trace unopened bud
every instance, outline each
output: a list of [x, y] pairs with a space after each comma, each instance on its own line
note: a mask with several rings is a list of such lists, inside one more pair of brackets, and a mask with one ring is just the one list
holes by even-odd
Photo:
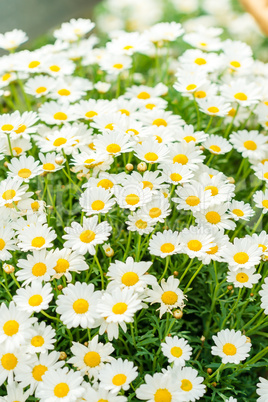
[[208, 368], [207, 371], [208, 374], [210, 374], [214, 371], [210, 368]]
[[127, 165], [126, 163], [125, 169], [128, 171], [132, 171], [134, 167], [133, 164], [129, 163]]
[[66, 352], [62, 351], [60, 353], [59, 360], [66, 360], [67, 356]]
[[61, 284], [57, 286], [57, 288], [60, 292], [63, 288], [63, 284], [62, 286]]
[[64, 158], [61, 156], [57, 156], [55, 159], [55, 163], [59, 165], [61, 165], [63, 162]]
[[147, 170], [147, 166], [145, 162], [140, 162], [137, 167], [137, 169], [139, 172], [143, 172]]
[[12, 93], [8, 90], [5, 90], [3, 95], [6, 97], [9, 97], [11, 94]]
[[246, 343], [251, 343], [251, 338], [250, 337], [246, 337]]
[[202, 343], [205, 342], [205, 338], [206, 339], [204, 335], [202, 335], [200, 339]]
[[206, 150], [205, 149], [205, 147], [201, 145], [200, 144], [199, 149], [202, 151]]
[[217, 385], [216, 381], [215, 383], [214, 381], [212, 384], [213, 387], [216, 387]]
[[78, 173], [77, 176], [77, 178], [80, 182], [82, 180], [85, 175], [82, 173]]
[[105, 251], [105, 255], [108, 257], [113, 257], [114, 255], [114, 250], [110, 247], [106, 247], [104, 251]]
[[15, 270], [14, 266], [13, 265], [4, 263], [3, 266], [3, 271], [4, 269], [5, 273], [10, 274], [14, 272]]
[[37, 195], [40, 195], [42, 191], [43, 190], [38, 190], [34, 193]]
[[173, 312], [173, 317], [177, 319], [181, 319], [183, 316], [183, 312], [180, 310], [178, 309]]
[[88, 346], [88, 342], [84, 342], [84, 346], [88, 347], [86, 346]]
[[4, 163], [4, 167], [7, 168], [8, 166], [8, 162], [6, 160]]
[[235, 183], [235, 179], [232, 177], [228, 177], [227, 180], [228, 180], [230, 184], [234, 184]]
[[40, 176], [43, 177], [47, 176], [47, 173], [49, 173], [45, 171], [41, 173]]
[[254, 295], [254, 293], [250, 293], [250, 297], [253, 297]]
[[177, 277], [179, 273], [177, 272], [179, 271], [174, 271], [173, 274], [176, 278]]
[[227, 288], [230, 292], [233, 288], [233, 285], [228, 285]]

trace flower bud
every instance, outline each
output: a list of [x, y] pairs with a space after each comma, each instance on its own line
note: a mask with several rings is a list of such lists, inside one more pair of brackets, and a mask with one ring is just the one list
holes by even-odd
[[179, 271], [174, 271], [173, 274], [176, 278], [177, 277], [179, 273], [177, 272]]
[[233, 285], [228, 285], [227, 288], [229, 291], [233, 290]]
[[235, 179], [232, 177], [228, 177], [227, 180], [228, 180], [230, 184], [234, 184], [235, 183]]
[[129, 163], [127, 165], [126, 163], [125, 169], [128, 171], [132, 171], [134, 167], [133, 164]]
[[60, 353], [59, 360], [66, 360], [67, 356], [66, 352], [62, 351]]
[[173, 312], [173, 317], [177, 319], [181, 319], [183, 316], [183, 312], [180, 310], [178, 309]]
[[207, 371], [208, 374], [210, 374], [214, 371], [210, 368], [208, 368]]
[[140, 162], [137, 167], [137, 170], [140, 172], [145, 172], [147, 170], [147, 166], [145, 162]]
[[61, 284], [57, 286], [57, 288], [60, 292], [63, 288], [63, 284], [62, 286]]
[[111, 247], [110, 244], [107, 244], [103, 245], [103, 248], [106, 256], [109, 257], [113, 257], [114, 255], [114, 251]]
[[61, 156], [57, 156], [55, 159], [55, 163], [58, 165], [62, 165], [62, 164], [64, 160], [65, 159]]
[[14, 266], [13, 265], [4, 263], [3, 265], [3, 269], [6, 274], [10, 274], [14, 272], [15, 270]]

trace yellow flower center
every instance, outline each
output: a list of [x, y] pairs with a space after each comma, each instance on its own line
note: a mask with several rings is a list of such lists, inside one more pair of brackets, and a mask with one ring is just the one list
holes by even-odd
[[191, 390], [193, 387], [192, 383], [188, 379], [184, 379], [182, 380], [181, 389], [186, 392], [192, 391]]
[[18, 155], [22, 153], [22, 148], [18, 147], [13, 147], [12, 150], [14, 150], [16, 153]]
[[151, 208], [149, 212], [149, 216], [153, 219], [158, 217], [160, 216], [162, 212], [160, 208], [156, 207], [152, 208]]
[[68, 395], [69, 391], [70, 390], [68, 385], [65, 383], [60, 383], [56, 385], [54, 389], [54, 395], [59, 398], [62, 398]]
[[122, 48], [125, 50], [128, 50], [133, 48], [133, 46], [129, 45], [126, 46]]
[[190, 141], [194, 141], [195, 143], [196, 139], [196, 138], [192, 136], [187, 136], [183, 138], [187, 143], [192, 142]]
[[114, 185], [112, 181], [108, 179], [102, 179], [102, 181], [101, 179], [97, 185], [97, 187], [102, 187], [107, 190], [113, 187]]
[[36, 93], [41, 94], [39, 93], [43, 93], [48, 89], [46, 87], [42, 86], [41, 86], [36, 89]]
[[139, 276], [134, 272], [127, 272], [122, 276], [121, 281], [125, 286], [134, 286], [139, 280]]
[[18, 134], [23, 133], [26, 129], [27, 128], [26, 125], [20, 125], [18, 129], [17, 130], [13, 130]]
[[173, 181], [178, 182], [182, 179], [182, 176], [178, 173], [171, 173], [170, 175], [170, 179]]
[[244, 212], [240, 209], [234, 209], [233, 208], [232, 213], [240, 217], [243, 216], [244, 216]]
[[210, 248], [209, 251], [205, 252], [208, 254], [214, 254], [218, 251], [218, 247], [216, 244], [215, 246]]
[[195, 61], [196, 64], [201, 65], [207, 64], [206, 60], [203, 58], [197, 58]]
[[187, 84], [186, 90], [189, 91], [193, 90], [197, 88], [197, 85], [193, 84], [189, 84], [188, 86]]
[[63, 112], [56, 112], [53, 117], [54, 117], [55, 120], [67, 120], [68, 117], [67, 114], [66, 114]]
[[108, 151], [106, 152], [113, 153], [117, 153], [121, 151], [121, 147], [117, 144], [111, 143], [113, 144], [109, 144], [106, 149]]
[[58, 94], [62, 96], [67, 96], [71, 94], [71, 92], [67, 89], [63, 89], [65, 88], [58, 90]]
[[236, 276], [236, 280], [241, 283], [245, 283], [248, 282], [249, 278], [249, 277], [246, 273], [242, 272], [238, 273]]
[[210, 185], [205, 187], [205, 191], [209, 190], [211, 191], [211, 195], [214, 196], [218, 194], [218, 188], [215, 186]]
[[18, 333], [19, 329], [19, 323], [15, 320], [7, 320], [3, 326], [3, 329], [4, 333], [8, 336], [12, 336]]
[[156, 153], [152, 152], [149, 152], [145, 154], [144, 157], [147, 161], [152, 161], [154, 162], [158, 160], [158, 155]]
[[115, 123], [110, 123], [106, 125], [105, 128], [106, 129], [113, 130], [114, 128], [113, 124]]
[[215, 145], [212, 145], [208, 148], [210, 148], [210, 150], [217, 153], [221, 151], [221, 148], [219, 146]]
[[244, 145], [244, 147], [248, 150], [256, 150], [257, 148], [257, 146], [255, 142], [251, 140], [247, 140], [249, 141], [245, 141], [243, 145]]
[[50, 70], [54, 72], [56, 72], [60, 71], [60, 67], [56, 65], [53, 65], [49, 67]]
[[35, 347], [41, 347], [44, 343], [45, 342], [43, 337], [39, 335], [35, 336], [31, 339], [31, 345]]
[[8, 190], [7, 190], [2, 194], [2, 198], [7, 201], [8, 200], [9, 200], [15, 197], [16, 193], [16, 191], [12, 189]]
[[34, 264], [34, 266], [32, 268], [32, 274], [37, 277], [42, 276], [47, 272], [47, 268], [45, 264], [41, 262]]
[[30, 69], [38, 67], [40, 64], [40, 62], [38, 61], [33, 61], [29, 63], [28, 68], [30, 68]]
[[212, 224], [216, 224], [220, 222], [221, 221], [221, 217], [220, 214], [215, 211], [210, 211], [206, 214], [206, 218], [208, 222]]
[[268, 209], [268, 200], [263, 200], [262, 203], [263, 207]]
[[264, 176], [265, 179], [268, 179], [268, 172], [265, 172], [263, 176]]
[[9, 131], [13, 130], [14, 126], [10, 124], [4, 124], [1, 128], [1, 130], [5, 132], [5, 131]]
[[87, 300], [83, 299], [77, 299], [73, 304], [73, 310], [78, 314], [83, 314], [87, 312], [89, 307], [89, 304]]
[[88, 118], [92, 118], [97, 115], [98, 115], [98, 113], [94, 111], [89, 111], [85, 113], [85, 116]]
[[176, 346], [172, 347], [170, 351], [172, 355], [173, 356], [177, 358], [181, 357], [183, 352], [181, 348]]
[[223, 353], [224, 353], [229, 356], [232, 356], [236, 354], [237, 350], [237, 349], [234, 345], [230, 343], [226, 343], [223, 347]]
[[188, 160], [188, 157], [186, 155], [182, 154], [176, 154], [178, 155], [174, 156], [173, 161], [173, 163], [179, 163], [183, 165], [187, 164]]
[[199, 197], [195, 196], [188, 196], [185, 201], [186, 201], [187, 204], [191, 206], [195, 206], [199, 204], [200, 202], [200, 201]]
[[146, 106], [146, 108], [152, 110], [155, 106], [156, 108], [156, 105], [151, 103], [147, 103], [149, 104], [146, 104], [145, 108]]
[[165, 126], [166, 128], [167, 124], [166, 120], [165, 120], [161, 118], [158, 118], [154, 120], [152, 124], [158, 126], [158, 127], [161, 126]]
[[219, 108], [214, 106], [212, 106], [208, 108], [207, 111], [211, 113], [218, 113], [219, 112]]
[[130, 112], [128, 110], [124, 109], [123, 109], [118, 110], [122, 113], [120, 114], [124, 114], [128, 116], [130, 115]]
[[126, 382], [127, 378], [125, 374], [118, 374], [113, 377], [112, 381], [115, 386], [120, 386], [124, 384]]
[[57, 260], [57, 263], [55, 267], [54, 266], [54, 270], [58, 273], [65, 273], [68, 269], [70, 266], [69, 262], [65, 259], [60, 258], [60, 259]]
[[99, 211], [101, 210], [105, 207], [105, 203], [101, 200], [97, 200], [95, 201], [91, 204], [92, 211], [93, 210]]
[[43, 164], [43, 169], [47, 171], [51, 171], [55, 170], [55, 165], [51, 163], [47, 163]]
[[146, 229], [147, 225], [148, 226], [147, 222], [142, 220], [143, 219], [140, 219], [135, 222], [135, 226], [139, 229]]
[[173, 291], [167, 291], [163, 293], [161, 297], [162, 302], [167, 305], [173, 305], [177, 302], [178, 298], [178, 295]]
[[166, 253], [170, 253], [174, 251], [175, 247], [172, 243], [164, 243], [161, 247], [161, 249], [160, 247], [161, 252]]
[[117, 69], [122, 69], [123, 68], [123, 64], [119, 63], [117, 63], [112, 66]]
[[95, 232], [94, 232], [90, 230], [86, 230], [82, 232], [79, 237], [82, 242], [84, 243], [88, 243], [92, 242], [95, 238], [96, 235]]
[[7, 73], [3, 75], [1, 79], [3, 80], [1, 81], [7, 81], [11, 76], [11, 74]]
[[43, 302], [43, 297], [40, 295], [34, 295], [30, 297], [28, 301], [29, 305], [33, 307], [38, 306]]
[[236, 99], [242, 101], [246, 101], [248, 98], [246, 94], [241, 92], [237, 93], [234, 95], [235, 100]]
[[22, 178], [26, 178], [30, 177], [32, 173], [30, 169], [24, 168], [22, 170], [21, 168], [18, 172], [18, 176]]
[[263, 244], [259, 244], [258, 247], [261, 247], [263, 252], [265, 252], [267, 250], [267, 246], [266, 246]]
[[149, 93], [142, 91], [144, 92], [140, 92], [137, 96], [138, 99], [144, 99], [144, 100], [149, 98], [151, 97]]
[[230, 64], [232, 66], [236, 68], [242, 67], [241, 66], [241, 64], [237, 61], [231, 61]]
[[143, 188], [150, 188], [152, 191], [153, 187], [153, 184], [151, 182], [147, 181], [142, 181], [143, 185]]
[[171, 402], [172, 400], [172, 396], [170, 392], [165, 388], [166, 389], [158, 389], [154, 395], [154, 401], [157, 402]]
[[0, 250], [3, 250], [6, 244], [4, 240], [2, 239], [0, 239]]
[[232, 108], [231, 108], [228, 113], [228, 116], [234, 117], [236, 113], [236, 109]]
[[131, 193], [126, 196], [125, 200], [128, 205], [136, 205], [140, 200], [139, 196], [138, 196], [135, 194]]
[[42, 377], [44, 374], [48, 369], [46, 366], [40, 364], [36, 366], [35, 366], [32, 371], [32, 376], [35, 380], [40, 382], [41, 380], [42, 382]]
[[196, 252], [201, 250], [202, 247], [202, 243], [198, 240], [190, 240], [187, 244], [188, 248], [192, 251], [196, 251]]
[[31, 243], [32, 247], [39, 248], [40, 248], [44, 245], [46, 241], [45, 241], [44, 237], [35, 237], [32, 241]]
[[123, 302], [118, 302], [120, 303], [117, 303], [113, 306], [112, 311], [115, 314], [119, 314], [117, 315], [124, 314], [127, 310], [128, 306], [127, 304]]
[[11, 371], [9, 370], [14, 370], [17, 365], [18, 361], [17, 357], [12, 353], [7, 353], [2, 356], [1, 361], [2, 367], [6, 370]]
[[201, 99], [206, 97], [206, 95], [207, 95], [205, 91], [199, 90], [200, 91], [196, 91], [194, 94], [195, 98], [197, 98]]
[[99, 365], [101, 361], [100, 354], [94, 351], [91, 351], [85, 354], [84, 359], [83, 359], [85, 364], [90, 367], [95, 367]]
[[67, 141], [67, 139], [62, 137], [58, 138], [53, 142], [54, 147], [55, 146], [58, 147], [65, 144]]
[[234, 261], [239, 264], [244, 264], [248, 262], [249, 258], [248, 254], [244, 252], [240, 252], [236, 253], [233, 257]]

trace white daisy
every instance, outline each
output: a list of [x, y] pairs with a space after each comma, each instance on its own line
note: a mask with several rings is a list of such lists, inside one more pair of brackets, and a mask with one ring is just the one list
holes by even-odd
[[253, 267], [259, 263], [261, 259], [262, 249], [250, 238], [242, 238], [240, 239], [236, 237], [232, 245], [230, 242], [229, 247], [223, 250], [223, 254], [224, 260], [228, 263], [231, 270], [236, 271], [240, 268], [248, 269]]
[[171, 364], [172, 362], [176, 366], [182, 367], [185, 366], [185, 362], [190, 359], [192, 353], [192, 349], [187, 340], [183, 338], [178, 338], [178, 336], [171, 337], [167, 336], [164, 343], [161, 343], [161, 345], [162, 353], [168, 358], [168, 362]]
[[14, 301], [17, 305], [19, 310], [24, 311], [28, 313], [41, 312], [39, 311], [48, 309], [50, 301], [53, 299], [53, 295], [51, 286], [48, 282], [44, 286], [39, 282], [33, 282], [31, 286], [27, 286], [24, 288], [19, 288], [13, 298]]
[[105, 365], [105, 367], [100, 371], [99, 376], [100, 386], [107, 390], [113, 392], [111, 393], [117, 394], [121, 389], [125, 391], [129, 389], [131, 381], [132, 383], [138, 375], [136, 366], [134, 366], [133, 362], [119, 358], [119, 359], [114, 360], [110, 363]]
[[216, 346], [212, 346], [211, 354], [221, 357], [223, 364], [230, 363], [238, 364], [249, 356], [249, 352], [251, 348], [251, 344], [246, 336], [241, 334], [241, 331], [235, 331], [234, 329], [230, 330], [228, 329], [219, 331], [216, 336], [212, 336], [214, 342]]
[[87, 215], [91, 215], [103, 213], [107, 213], [112, 207], [116, 201], [113, 197], [112, 199], [112, 194], [108, 191], [101, 187], [89, 187], [82, 194], [79, 200], [79, 202], [82, 208], [82, 211], [86, 212]]
[[53, 350], [54, 348], [54, 344], [56, 341], [56, 330], [49, 325], [46, 325], [44, 321], [40, 323], [36, 323], [32, 326], [33, 332], [31, 336], [27, 342], [26, 349], [28, 353], [32, 354], [39, 353], [43, 353], [49, 350]]
[[15, 275], [19, 281], [24, 281], [23, 285], [26, 285], [30, 283], [39, 281], [41, 282], [45, 281], [45, 282], [49, 281], [53, 273], [53, 269], [55, 261], [52, 252], [48, 252], [44, 249], [39, 251], [37, 250], [33, 250], [33, 255], [27, 253], [27, 259], [19, 259], [17, 264], [20, 270], [16, 271]]
[[151, 237], [149, 244], [149, 250], [150, 254], [159, 256], [162, 258], [164, 258], [170, 255], [179, 253], [181, 250], [179, 239], [179, 236], [177, 231], [173, 232], [172, 230], [164, 230], [163, 233], [159, 232], [158, 232]]
[[35, 224], [33, 223], [28, 226], [24, 228], [24, 230], [19, 233], [18, 238], [19, 241], [18, 246], [22, 251], [36, 250], [40, 250], [46, 248], [51, 248], [53, 245], [53, 240], [55, 240], [57, 236], [55, 231], [46, 224], [42, 224], [38, 222]]
[[168, 373], [162, 374], [164, 373], [156, 373], [152, 375], [146, 374], [144, 378], [145, 383], [140, 385], [136, 390], [136, 396], [138, 399], [145, 400], [148, 402], [156, 402], [165, 401], [180, 402], [178, 390], [178, 386], [173, 380], [172, 376]]
[[235, 284], [234, 285], [234, 287], [238, 287], [240, 288], [244, 287], [248, 288], [252, 288], [254, 284], [258, 283], [261, 276], [260, 274], [254, 273], [256, 272], [255, 268], [245, 269], [241, 268], [236, 271], [229, 270], [227, 273], [227, 282]]
[[259, 290], [259, 294], [261, 297], [261, 308], [264, 309], [264, 312], [267, 316], [268, 314], [268, 278], [265, 278], [264, 283], [263, 282], [260, 292]]

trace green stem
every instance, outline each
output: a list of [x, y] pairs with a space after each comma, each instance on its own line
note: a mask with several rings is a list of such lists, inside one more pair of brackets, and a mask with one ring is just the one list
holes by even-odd
[[165, 267], [163, 273], [160, 278], [159, 280], [159, 284], [161, 281], [164, 277], [167, 271], [170, 260], [170, 256], [167, 256], [166, 259]]
[[184, 293], [186, 293], [191, 284], [195, 278], [201, 270], [203, 266], [203, 264], [202, 262], [190, 280], [186, 286], [184, 290]]
[[233, 306], [229, 313], [224, 320], [221, 326], [221, 329], [223, 329], [226, 323], [232, 314], [233, 312], [236, 308], [240, 300], [242, 289], [243, 288], [239, 288], [238, 296], [237, 297], [236, 301]]
[[13, 156], [13, 152], [11, 142], [10, 135], [11, 134], [7, 133], [7, 137], [8, 141], [9, 149], [11, 156]]

